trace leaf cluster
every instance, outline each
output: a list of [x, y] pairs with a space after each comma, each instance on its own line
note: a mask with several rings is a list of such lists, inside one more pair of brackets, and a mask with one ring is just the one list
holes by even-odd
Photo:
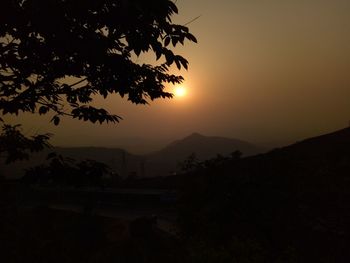
[[182, 172], [188, 173], [189, 172], [198, 172], [199, 170], [208, 169], [214, 169], [228, 163], [232, 164], [234, 162], [239, 161], [242, 156], [242, 152], [241, 152], [237, 150], [233, 152], [228, 156], [224, 156], [220, 154], [217, 154], [217, 156], [213, 158], [202, 161], [200, 161], [197, 157], [195, 153], [190, 154], [184, 161], [179, 163], [179, 165], [178, 165]]
[[[174, 64], [179, 68], [188, 68], [188, 61], [183, 57], [173, 53], [169, 46], [183, 45], [185, 41], [198, 42], [187, 27], [172, 23], [171, 17], [178, 12], [176, 5], [170, 0], [99, 0], [3, 0], [0, 19], [0, 110], [4, 114], [18, 114], [22, 112], [29, 112], [43, 114], [51, 113], [53, 124], [58, 125], [61, 116], [67, 115], [81, 120], [95, 122], [117, 122], [122, 118], [105, 110], [97, 108], [92, 105], [94, 95], [100, 95], [105, 98], [112, 94], [118, 94], [137, 104], [145, 104], [157, 98], [171, 98], [172, 94], [165, 91], [165, 83], [181, 83], [184, 78], [169, 73], [169, 67]], [[145, 52], [153, 53], [158, 60], [162, 60], [159, 65], [139, 64], [134, 58]]]
[[30, 168], [26, 171], [23, 181], [29, 183], [62, 185], [79, 186], [102, 186], [102, 177], [109, 172], [109, 168], [106, 164], [92, 160], [75, 161], [75, 159], [64, 157], [53, 152], [46, 157], [49, 162], [50, 163]]
[[6, 163], [10, 163], [19, 160], [25, 160], [29, 159], [31, 153], [40, 151], [51, 146], [48, 142], [52, 134], [43, 134], [31, 136], [29, 137], [24, 135], [21, 130], [19, 125], [12, 125], [4, 124], [0, 136], [0, 156], [3, 155]]

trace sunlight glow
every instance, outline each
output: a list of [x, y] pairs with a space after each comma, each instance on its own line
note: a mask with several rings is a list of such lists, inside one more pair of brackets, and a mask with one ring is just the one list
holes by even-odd
[[178, 87], [177, 86], [174, 90], [174, 93], [175, 97], [182, 97], [186, 96], [187, 92], [185, 88], [181, 86]]

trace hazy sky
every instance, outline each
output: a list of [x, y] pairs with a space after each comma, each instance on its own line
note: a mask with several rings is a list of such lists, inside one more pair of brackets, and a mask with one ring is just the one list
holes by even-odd
[[158, 137], [164, 141], [183, 137], [195, 131], [207, 135], [214, 135], [238, 138], [261, 144], [283, 144], [342, 128], [349, 124], [350, 115], [350, 0], [186, 0], [177, 0], [180, 14], [173, 20], [181, 25], [200, 15], [200, 18], [189, 25], [192, 32], [198, 39], [199, 44], [188, 44], [177, 50], [190, 61], [190, 70], [179, 72], [187, 78], [183, 85], [188, 91], [188, 96], [171, 100], [156, 101], [147, 106], [135, 106], [116, 97], [112, 97], [105, 101], [99, 99], [97, 103], [104, 103], [109, 110], [125, 118], [119, 125], [96, 125], [65, 119], [58, 128], [48, 123], [49, 117], [34, 117], [17, 118], [18, 122], [23, 122], [28, 133], [49, 131], [55, 133], [53, 143], [57, 145], [90, 145], [117, 146], [125, 138], [137, 137], [146, 138], [152, 142]]

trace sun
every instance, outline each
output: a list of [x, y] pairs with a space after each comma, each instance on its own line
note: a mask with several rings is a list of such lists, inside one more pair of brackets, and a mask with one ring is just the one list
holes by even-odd
[[175, 87], [174, 92], [175, 97], [182, 97], [186, 96], [187, 92], [186, 88], [185, 88], [181, 86], [177, 86], [179, 87]]

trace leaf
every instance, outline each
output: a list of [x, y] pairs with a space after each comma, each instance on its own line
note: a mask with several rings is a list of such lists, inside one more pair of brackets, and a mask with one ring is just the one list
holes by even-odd
[[172, 51], [168, 50], [167, 49], [165, 54], [167, 63], [169, 65], [171, 65], [174, 61], [174, 53], [173, 55]]
[[174, 37], [172, 39], [172, 43], [174, 47], [175, 47], [178, 41], [178, 39]]
[[156, 60], [159, 60], [162, 55], [163, 54], [159, 51], [156, 51]]
[[163, 47], [162, 47], [161, 43], [157, 42], [159, 41], [154, 41], [156, 42], [151, 43], [154, 53], [155, 51], [156, 56], [156, 60], [157, 60], [161, 57], [162, 53], [162, 51]]
[[178, 13], [178, 9], [176, 5], [171, 1], [168, 1], [169, 6], [173, 12], [177, 14]]
[[141, 53], [141, 48], [137, 47], [135, 47], [134, 50], [135, 53], [138, 57]]
[[60, 122], [60, 118], [58, 116], [54, 116], [51, 120], [54, 124], [54, 125], [58, 126]]
[[179, 60], [175, 60], [176, 65], [179, 70], [181, 69], [181, 65]]
[[199, 43], [198, 42], [195, 36], [190, 33], [187, 33], [186, 35], [187, 39], [188, 39], [193, 42], [195, 43]]
[[188, 61], [184, 58], [180, 56], [179, 55], [179, 59], [181, 63], [186, 70], [188, 70]]
[[169, 36], [167, 36], [164, 41], [164, 46], [166, 47], [170, 44], [170, 40], [171, 40]]
[[39, 109], [39, 114], [42, 115], [47, 113], [49, 109], [47, 109], [49, 108], [45, 106], [41, 106]]

